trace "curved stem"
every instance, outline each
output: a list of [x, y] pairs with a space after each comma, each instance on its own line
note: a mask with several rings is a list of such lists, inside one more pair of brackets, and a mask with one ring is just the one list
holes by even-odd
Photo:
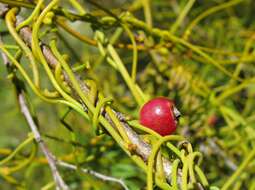
[[75, 105], [80, 106], [74, 99], [65, 92], [63, 90], [59, 85], [54, 77], [54, 76], [51, 70], [48, 65], [46, 60], [43, 54], [39, 44], [39, 40], [38, 36], [40, 25], [41, 25], [44, 18], [49, 11], [57, 4], [59, 0], [52, 0], [48, 5], [42, 12], [35, 23], [33, 28], [32, 35], [32, 51], [35, 56], [40, 60], [43, 66], [53, 85], [60, 94], [67, 100]]
[[174, 160], [174, 161], [172, 165], [171, 181], [171, 184], [173, 188], [173, 190], [178, 190], [178, 180], [177, 182], [178, 178], [178, 166], [180, 162], [180, 161], [181, 160], [178, 159]]
[[183, 21], [186, 16], [194, 4], [196, 0], [189, 0], [188, 2], [183, 9], [174, 23], [171, 27], [170, 31], [173, 35], [174, 34]]
[[11, 175], [9, 174], [14, 173], [28, 165], [31, 164], [32, 161], [35, 157], [38, 149], [37, 146], [38, 148], [37, 144], [34, 143], [30, 154], [29, 157], [24, 160], [20, 161], [20, 163], [13, 167], [9, 168], [8, 169], [8, 175]]
[[20, 144], [19, 145], [11, 154], [2, 160], [0, 162], [0, 166], [5, 164], [11, 160], [17, 153], [27, 145], [33, 141], [34, 137], [33, 135], [29, 135], [27, 139], [23, 142]]
[[127, 25], [123, 24], [123, 27], [126, 31], [131, 40], [133, 47], [133, 59], [132, 70], [131, 77], [133, 81], [134, 84], [136, 80], [137, 66], [138, 58], [138, 54], [136, 42], [134, 36], [131, 31], [128, 27]]
[[31, 64], [34, 78], [35, 85], [38, 87], [40, 86], [39, 75], [39, 73], [37, 65], [34, 57], [31, 51], [22, 40], [19, 36], [14, 26], [15, 14], [16, 14], [18, 10], [17, 8], [13, 8], [9, 11], [8, 11], [5, 18], [7, 27], [8, 27], [10, 33], [21, 48], [25, 53], [27, 57], [28, 57]]
[[35, 18], [39, 15], [40, 9], [44, 1], [45, 0], [39, 0], [37, 3], [37, 4], [32, 13], [29, 17], [17, 26], [16, 29], [18, 31], [25, 26], [29, 25], [34, 19], [35, 21]]
[[163, 143], [167, 142], [168, 141], [179, 141], [185, 139], [181, 136], [175, 135], [169, 135], [171, 136], [166, 136], [161, 139], [154, 145], [152, 149], [151, 154], [149, 157], [148, 162], [147, 181], [147, 190], [153, 190], [153, 171], [155, 158], [157, 153], [158, 153], [159, 149]]
[[84, 112], [82, 106], [78, 103], [74, 104], [69, 102], [65, 100], [59, 99], [51, 99], [44, 96], [37, 88], [33, 83], [32, 81], [26, 73], [26, 72], [12, 55], [4, 48], [0, 45], [0, 49], [5, 53], [10, 60], [17, 68], [20, 72], [21, 74], [27, 82], [34, 93], [43, 100], [50, 103], [59, 103], [64, 104], [71, 107], [87, 119], [88, 119], [88, 116], [86, 112]]
[[205, 11], [192, 21], [188, 27], [186, 29], [183, 35], [183, 38], [185, 39], [189, 38], [188, 37], [191, 33], [191, 31], [197, 23], [203, 19], [211, 14], [215, 13], [216, 12], [230, 7], [242, 2], [244, 0], [233, 0], [225, 3], [221, 3], [221, 4], [211, 8]]

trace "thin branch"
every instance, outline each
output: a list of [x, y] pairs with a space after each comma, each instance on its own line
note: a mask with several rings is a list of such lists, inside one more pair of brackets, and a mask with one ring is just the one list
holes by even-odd
[[8, 10], [8, 5], [0, 3], [0, 17], [3, 17], [4, 15]]
[[[129, 189], [126, 185], [123, 180], [113, 177], [105, 175], [89, 169], [79, 168], [83, 173], [90, 174], [104, 181], [116, 182], [117, 183], [121, 185], [125, 190], [129, 190]], [[57, 163], [57, 165], [73, 170], [78, 170], [77, 166], [61, 161], [58, 160]]]
[[234, 162], [229, 159], [226, 153], [227, 152], [225, 152], [216, 144], [215, 139], [208, 139], [208, 143], [211, 150], [213, 150], [213, 151], [215, 154], [220, 156], [223, 157], [224, 160], [227, 166], [234, 171], [236, 171], [237, 167], [238, 167]]
[[48, 149], [46, 145], [42, 139], [40, 134], [34, 121], [27, 106], [25, 98], [23, 93], [19, 93], [18, 96], [19, 103], [21, 108], [21, 111], [25, 117], [29, 125], [31, 130], [33, 133], [35, 137], [36, 142], [38, 143], [48, 162], [54, 179], [56, 184], [57, 189], [69, 190], [68, 186], [66, 185], [64, 181], [60, 175], [56, 166], [56, 162], [54, 157]]
[[[39, 145], [48, 162], [56, 185], [56, 189], [59, 190], [69, 190], [69, 189], [60, 175], [57, 168], [55, 159], [54, 157], [48, 149], [41, 136], [38, 130], [38, 128], [31, 114], [25, 99], [24, 92], [24, 90], [19, 87], [15, 81], [16, 80], [13, 80], [13, 84], [14, 84], [17, 90], [18, 101], [21, 109], [21, 111], [25, 118], [34, 136], [35, 140]], [[10, 67], [11, 65], [7, 57], [4, 53], [1, 52], [1, 54], [4, 64], [6, 67]], [[0, 37], [0, 45], [2, 45], [1, 35]]]

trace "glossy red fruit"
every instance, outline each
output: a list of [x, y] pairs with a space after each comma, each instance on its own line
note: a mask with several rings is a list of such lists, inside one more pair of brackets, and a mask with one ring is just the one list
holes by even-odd
[[177, 125], [177, 119], [180, 115], [180, 114], [176, 108], [175, 109], [174, 103], [170, 100], [166, 98], [162, 97], [158, 97], [151, 100], [144, 104], [140, 111], [140, 123], [145, 126], [155, 131], [161, 135], [164, 136], [172, 134], [176, 129]]

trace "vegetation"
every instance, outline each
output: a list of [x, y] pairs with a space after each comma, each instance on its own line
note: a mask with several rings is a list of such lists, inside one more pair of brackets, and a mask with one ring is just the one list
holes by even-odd
[[[1, 127], [0, 132], [0, 189], [131, 189], [185, 189], [224, 189], [255, 189], [255, 98], [255, 89], [254, 14], [255, 8], [252, 0], [170, 0], [137, 0], [131, 1], [109, 0], [79, 0], [0, 0], [0, 86], [1, 107], [0, 112]], [[139, 123], [139, 110], [144, 103], [153, 98], [163, 96], [173, 100], [181, 115], [175, 134], [163, 137]]]

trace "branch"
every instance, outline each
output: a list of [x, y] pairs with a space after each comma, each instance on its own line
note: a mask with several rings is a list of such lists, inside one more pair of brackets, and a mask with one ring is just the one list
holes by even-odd
[[[108, 181], [115, 182], [121, 185], [125, 190], [129, 190], [129, 189], [126, 185], [123, 180], [119, 179], [109, 176], [102, 174], [92, 170], [81, 168], [79, 168], [83, 173], [90, 174], [104, 181]], [[78, 167], [74, 165], [61, 161], [58, 160], [57, 163], [57, 165], [73, 170], [78, 170]]]
[[[49, 164], [49, 166], [55, 182], [57, 190], [69, 190], [69, 189], [60, 175], [56, 166], [56, 162], [54, 157], [50, 151], [49, 151], [40, 134], [38, 130], [38, 128], [31, 114], [25, 99], [24, 92], [24, 90], [20, 88], [16, 82], [18, 81], [13, 80], [13, 84], [14, 84], [17, 90], [18, 101], [21, 109], [21, 111], [25, 118], [34, 136], [35, 140], [39, 145]], [[9, 68], [11, 64], [5, 54], [1, 52], [1, 55], [5, 66]], [[1, 35], [0, 37], [0, 45], [2, 45]]]
[[5, 4], [0, 3], [0, 17], [3, 17], [4, 15], [8, 10], [8, 6]]
[[63, 180], [58, 171], [56, 166], [56, 162], [54, 157], [48, 149], [46, 145], [42, 139], [40, 134], [34, 121], [27, 106], [24, 96], [23, 92], [18, 94], [18, 98], [21, 109], [21, 111], [25, 117], [27, 121], [29, 126], [35, 137], [36, 142], [38, 143], [48, 162], [54, 179], [56, 184], [58, 190], [59, 189], [67, 190], [69, 189], [68, 187]]

